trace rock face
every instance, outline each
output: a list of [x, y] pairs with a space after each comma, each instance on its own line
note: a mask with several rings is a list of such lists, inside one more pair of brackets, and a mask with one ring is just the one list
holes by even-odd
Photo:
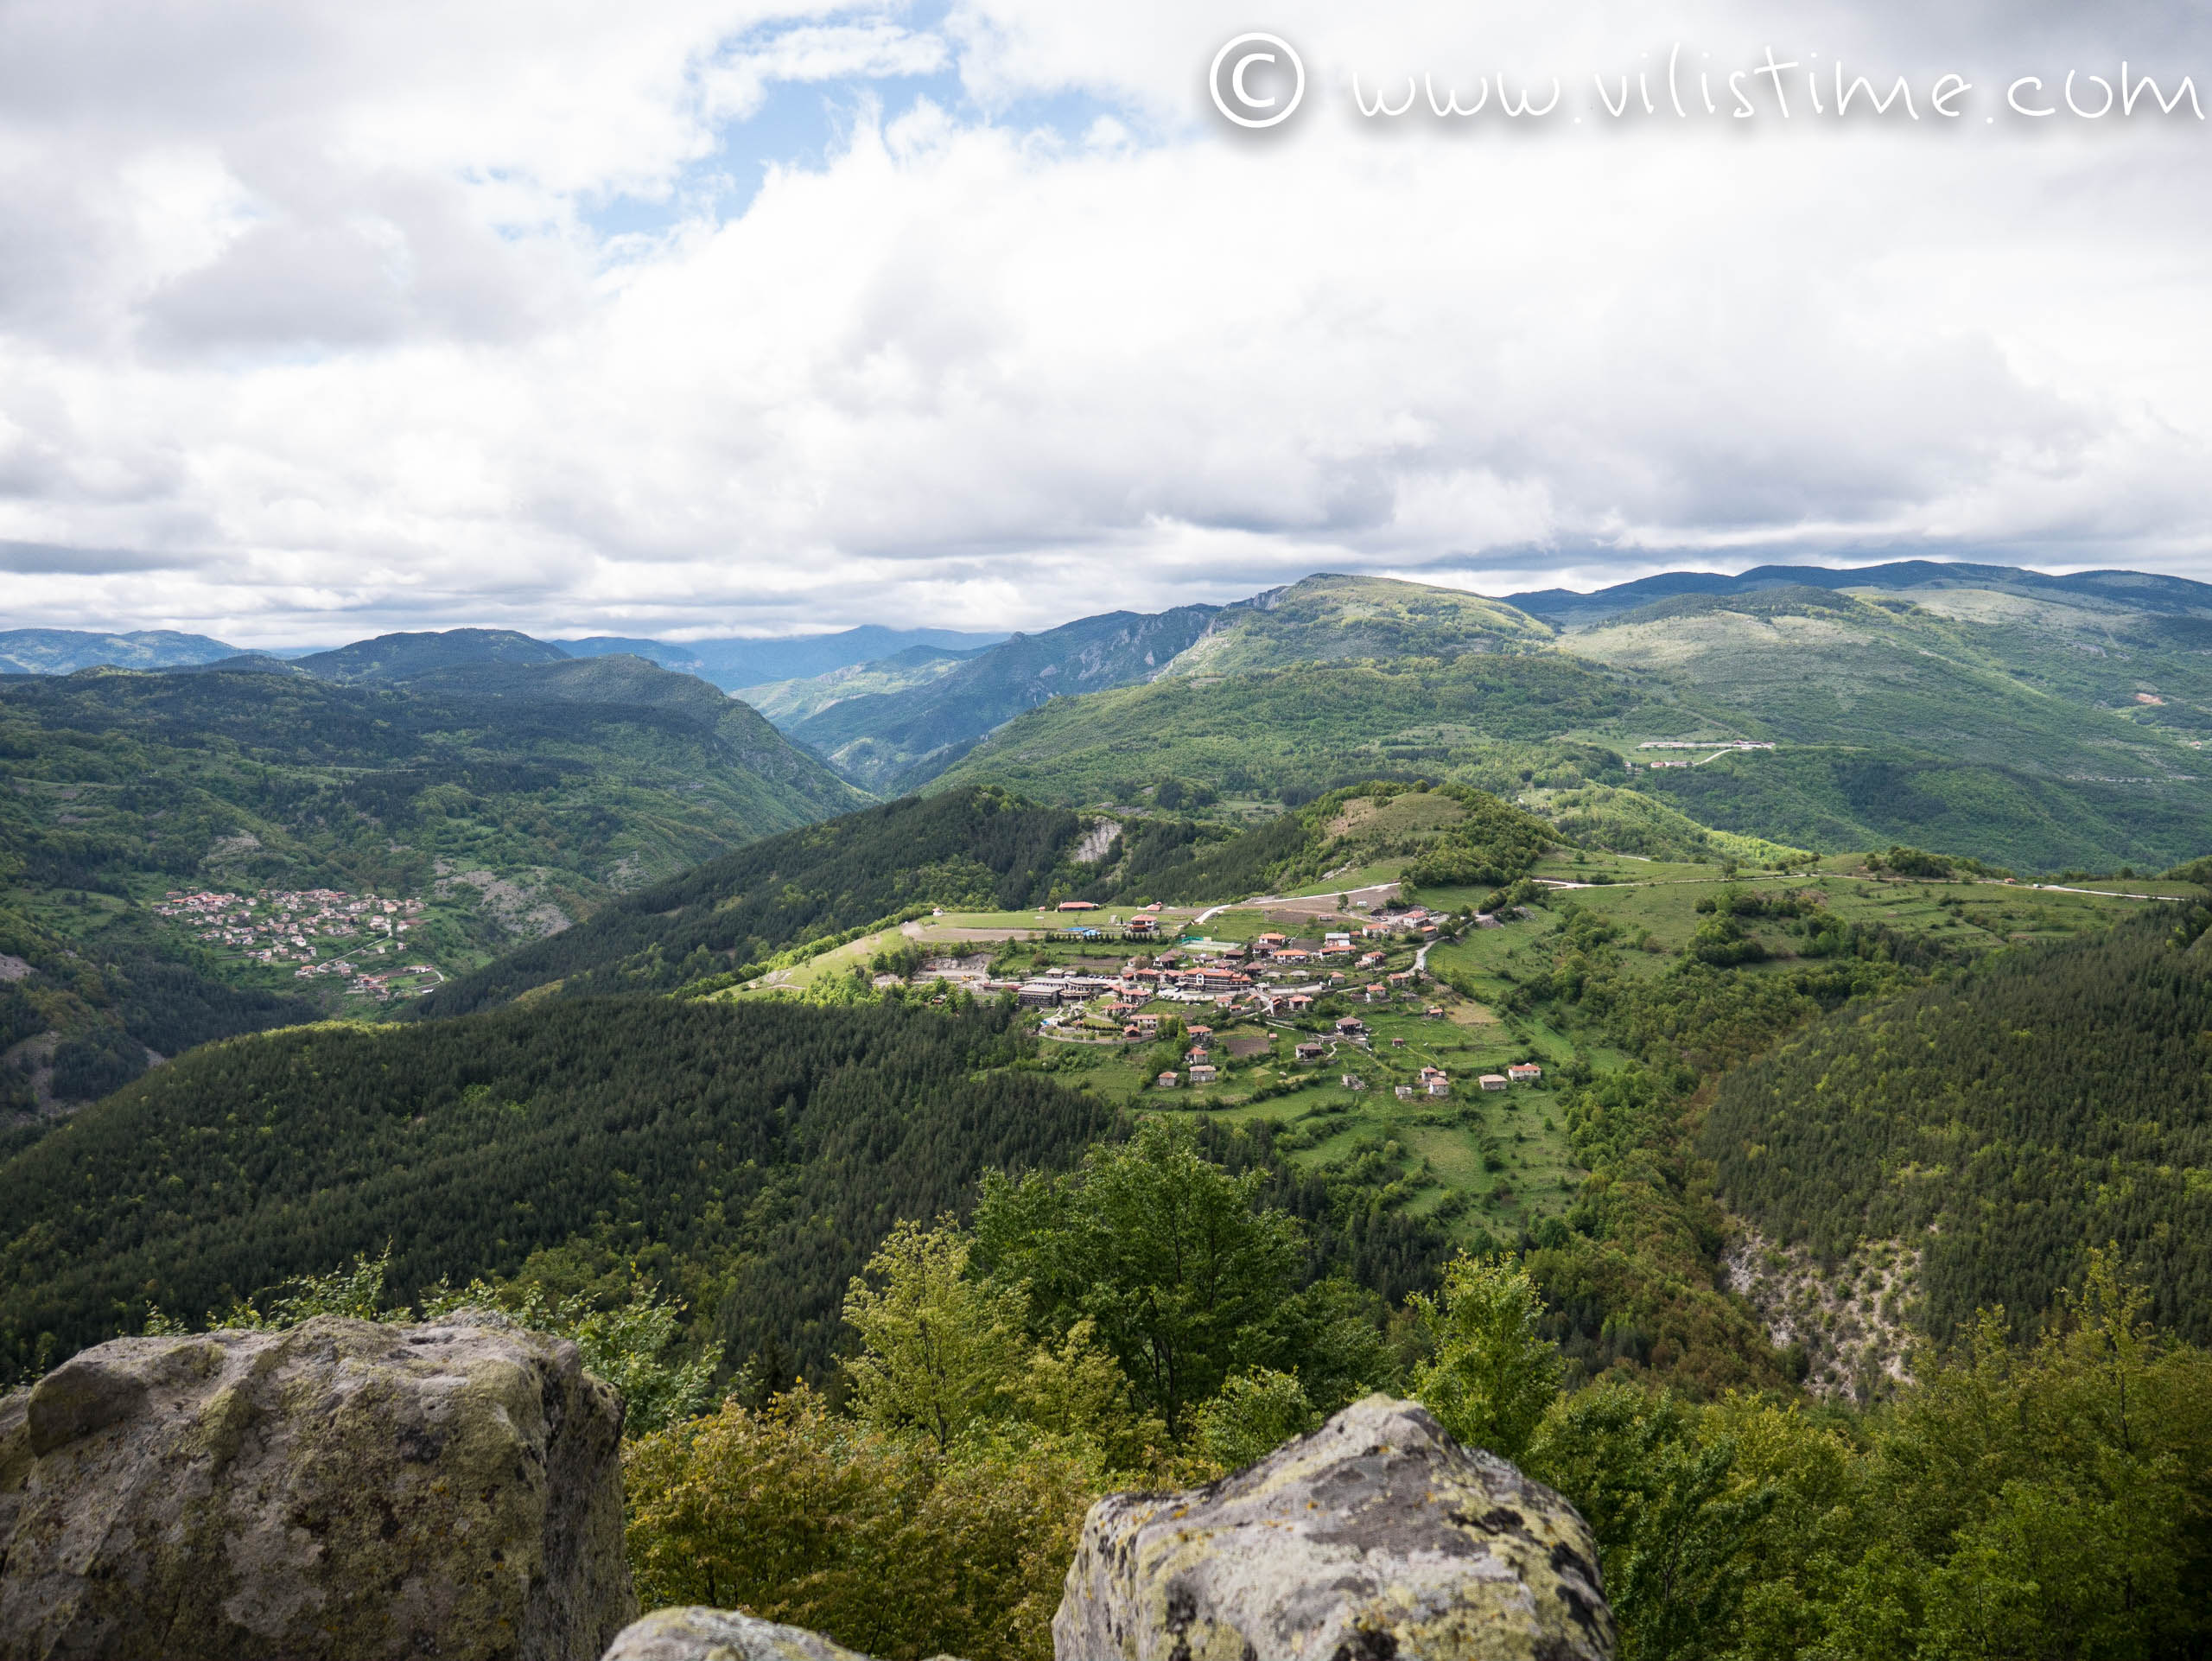
[[294, 1329], [119, 1340], [80, 1353], [30, 1388], [0, 1398], [0, 1658], [513, 1658], [515, 1661], [595, 1657], [636, 1610], [622, 1546], [619, 1397], [582, 1371], [574, 1345], [466, 1318], [405, 1327], [324, 1316]]
[[1443, 1661], [1608, 1661], [1616, 1637], [1587, 1528], [1567, 1502], [1491, 1454], [1463, 1449], [1419, 1405], [1374, 1395], [1341, 1411], [1319, 1431], [1210, 1486], [1184, 1493], [1109, 1496], [1090, 1510], [1053, 1628], [1058, 1661], [1243, 1661], [1246, 1660], [1382, 1661], [1395, 1657]]
[[744, 1614], [702, 1607], [683, 1607], [659, 1610], [626, 1627], [607, 1651], [601, 1661], [868, 1661], [866, 1658], [807, 1629], [772, 1623]]

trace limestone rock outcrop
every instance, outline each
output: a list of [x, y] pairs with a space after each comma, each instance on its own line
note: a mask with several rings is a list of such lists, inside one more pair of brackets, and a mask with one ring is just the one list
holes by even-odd
[[464, 1316], [436, 1324], [397, 1327], [323, 1316], [292, 1329], [118, 1340], [79, 1354], [29, 1389], [0, 1397], [0, 1658], [49, 1661], [68, 1658], [378, 1658], [424, 1656], [557, 1661], [596, 1656], [637, 1611], [622, 1549], [620, 1397], [582, 1370], [574, 1345]]
[[1567, 1501], [1491, 1454], [1463, 1448], [1418, 1404], [1374, 1395], [1342, 1410], [1317, 1433], [1287, 1444], [1254, 1466], [1204, 1488], [1180, 1493], [1113, 1495], [1090, 1510], [1053, 1626], [1058, 1661], [1237, 1661], [1257, 1656], [1274, 1661], [1382, 1661], [1390, 1656], [1454, 1661], [1608, 1661], [1616, 1638], [1588, 1529]]

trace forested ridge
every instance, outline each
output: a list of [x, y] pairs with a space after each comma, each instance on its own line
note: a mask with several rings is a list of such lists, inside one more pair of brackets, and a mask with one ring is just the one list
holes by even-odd
[[1923, 1249], [1926, 1327], [1946, 1340], [1993, 1304], [2024, 1321], [2041, 1314], [2057, 1289], [2076, 1282], [2089, 1250], [2112, 1240], [2149, 1289], [2156, 1321], [2201, 1344], [2212, 1338], [2212, 913], [2201, 906], [2159, 909], [2091, 939], [1998, 954], [1966, 974], [1866, 1009], [1846, 1009], [1775, 1053], [1724, 1078], [1701, 1135], [1724, 1197], [1771, 1233], [1834, 1263], [1864, 1238], [1898, 1238]]
[[373, 1029], [322, 1025], [202, 1048], [74, 1117], [0, 1168], [0, 1366], [13, 1373], [140, 1324], [149, 1306], [197, 1314], [282, 1280], [392, 1245], [391, 1284], [407, 1296], [439, 1278], [513, 1275], [533, 1252], [584, 1238], [681, 1290], [702, 1332], [738, 1361], [774, 1339], [791, 1364], [818, 1371], [830, 1352], [843, 1286], [895, 1220], [962, 1206], [981, 1169], [1065, 1165], [1111, 1125], [1110, 1108], [1005, 1064], [1018, 1053], [1000, 1012], [938, 1013], [883, 1004], [842, 1009], [633, 998], [538, 1005], [462, 1021]]
[[794, 944], [847, 932], [913, 907], [1017, 907], [1052, 898], [1054, 882], [1071, 888], [1083, 878], [1064, 869], [1064, 857], [1080, 834], [1082, 819], [1065, 809], [1041, 808], [987, 787], [894, 802], [748, 845], [607, 906], [582, 926], [524, 948], [431, 995], [420, 1007], [426, 1016], [463, 1014], [559, 979], [569, 994], [672, 987], [708, 976], [735, 972]]
[[249, 836], [257, 845], [229, 860], [241, 876], [370, 886], [427, 883], [434, 856], [471, 857], [507, 869], [541, 864], [598, 883], [626, 854], [645, 872], [675, 870], [740, 837], [781, 830], [855, 805], [859, 796], [784, 741], [756, 715], [696, 681], [638, 663], [604, 659], [531, 669], [489, 665], [416, 684], [335, 685], [302, 675], [224, 667], [163, 672], [87, 671], [67, 677], [0, 677], [0, 767], [18, 784], [0, 818], [0, 845], [17, 856], [29, 882], [121, 892], [138, 873], [194, 879], [220, 838]]

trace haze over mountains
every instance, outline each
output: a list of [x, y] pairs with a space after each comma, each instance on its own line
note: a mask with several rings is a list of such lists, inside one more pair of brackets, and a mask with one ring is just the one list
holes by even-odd
[[[972, 651], [1003, 640], [1004, 634], [935, 629], [896, 630], [871, 625], [832, 633], [758, 639], [732, 637], [679, 643], [607, 636], [531, 642], [550, 650], [546, 657], [588, 658], [625, 653], [640, 656], [676, 671], [696, 676], [726, 690], [775, 678], [817, 674], [870, 661], [913, 646]], [[98, 665], [153, 669], [198, 665], [239, 656], [262, 656], [289, 661], [331, 657], [329, 650], [312, 647], [274, 648], [251, 652], [204, 636], [160, 630], [117, 633], [59, 629], [0, 630], [0, 673], [59, 674]], [[396, 641], [474, 636], [532, 640], [509, 631], [462, 629], [379, 637]], [[366, 641], [336, 649], [357, 654]]]

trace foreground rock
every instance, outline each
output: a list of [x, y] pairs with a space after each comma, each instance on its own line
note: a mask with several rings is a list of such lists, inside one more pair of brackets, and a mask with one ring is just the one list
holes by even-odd
[[1391, 1657], [1449, 1661], [1607, 1661], [1615, 1634], [1586, 1526], [1566, 1501], [1490, 1454], [1463, 1449], [1418, 1405], [1375, 1395], [1343, 1410], [1318, 1432], [1208, 1487], [1179, 1494], [1119, 1494], [1090, 1511], [1053, 1627], [1058, 1661], [1313, 1658], [1315, 1661], [1382, 1661]]
[[866, 1658], [807, 1629], [777, 1624], [741, 1613], [700, 1607], [660, 1609], [626, 1628], [607, 1651], [601, 1661], [868, 1661]]
[[574, 1345], [469, 1320], [402, 1327], [326, 1316], [294, 1329], [115, 1340], [79, 1354], [28, 1390], [0, 1398], [0, 1658], [514, 1658], [516, 1661], [594, 1657], [636, 1611], [622, 1547], [619, 1397], [582, 1371]]

